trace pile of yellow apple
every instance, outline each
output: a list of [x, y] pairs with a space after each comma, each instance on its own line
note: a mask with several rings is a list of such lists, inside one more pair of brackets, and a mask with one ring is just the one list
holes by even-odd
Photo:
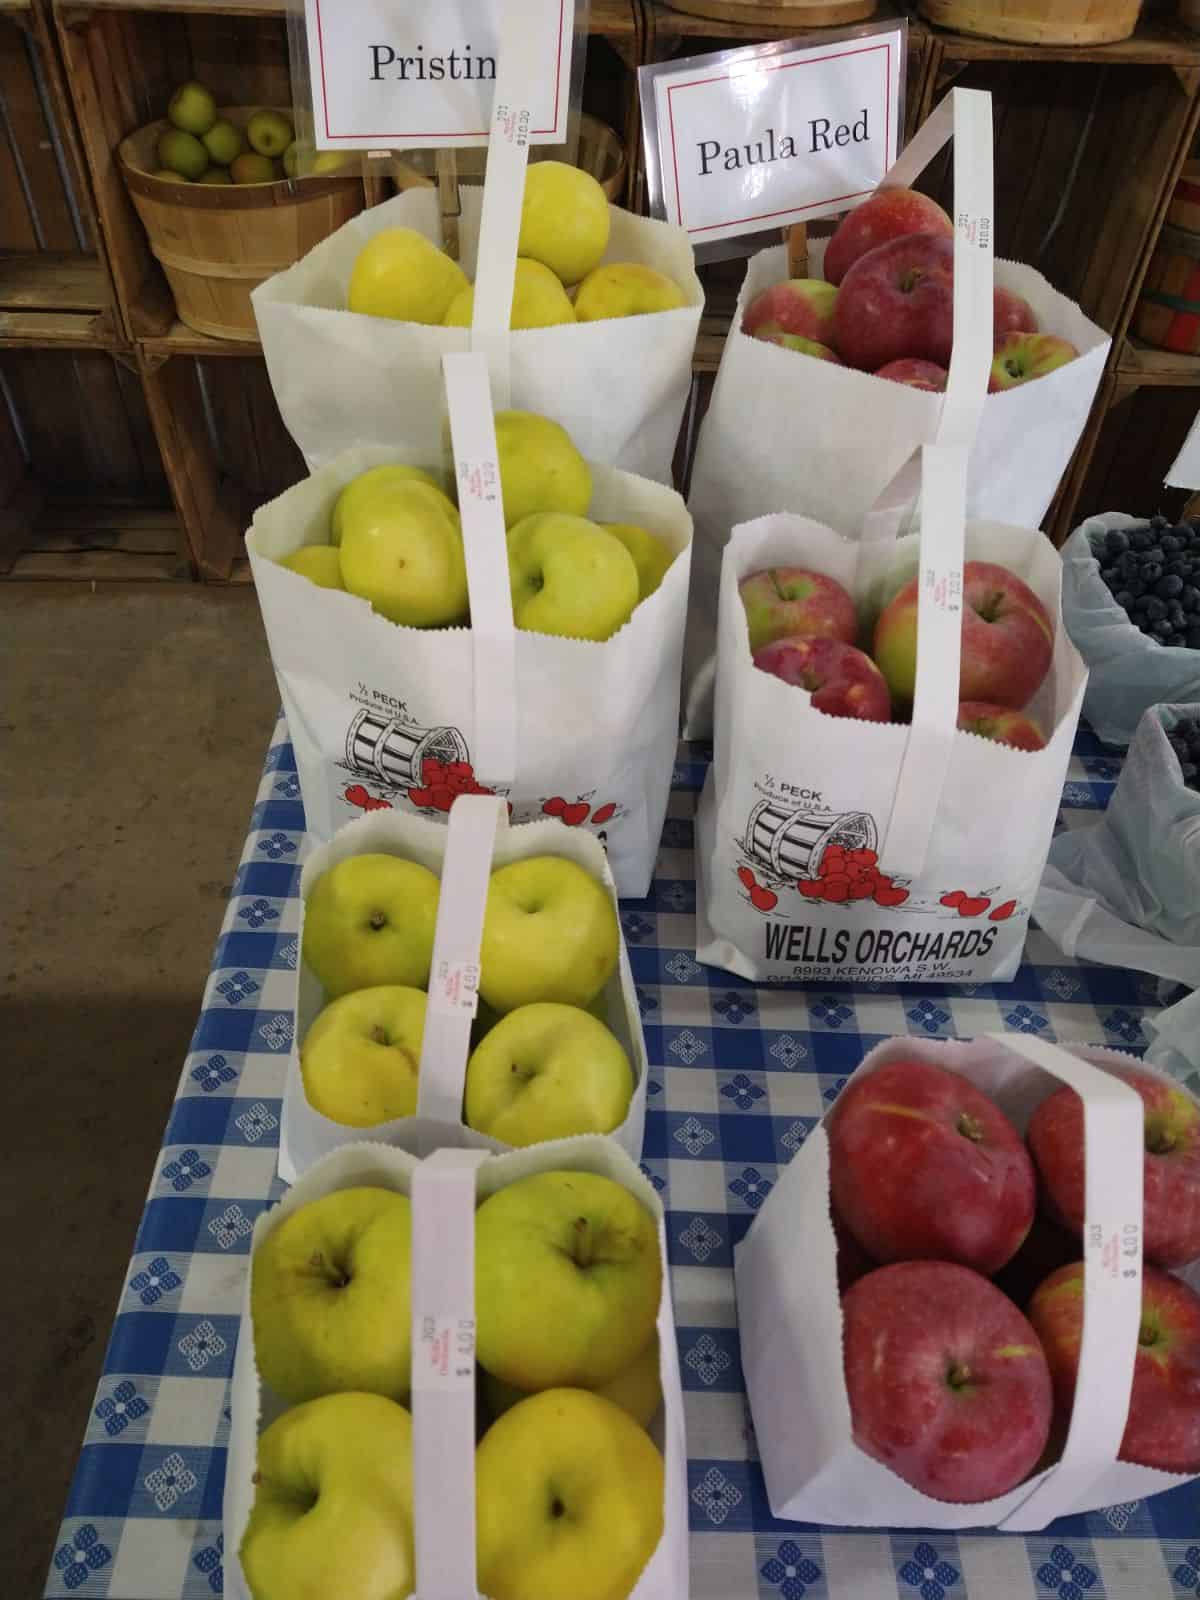
[[[664, 1463], [645, 1429], [661, 1405], [656, 1320], [663, 1285], [656, 1221], [635, 1196], [609, 1177], [556, 1169], [516, 1180], [481, 1203], [475, 1217], [475, 1341], [485, 1407], [492, 1419], [474, 1452], [478, 1591], [492, 1600], [618, 1600], [629, 1594], [663, 1534]], [[415, 1587], [411, 1392], [411, 1205], [407, 1196], [378, 1186], [338, 1190], [297, 1209], [266, 1236], [251, 1261], [251, 1311], [258, 1371], [267, 1386], [290, 1407], [259, 1438], [255, 1498], [239, 1553], [253, 1599], [403, 1600]]]
[[[510, 328], [527, 329], [666, 311], [684, 306], [685, 294], [673, 280], [650, 266], [635, 262], [601, 262], [609, 242], [610, 220], [608, 199], [594, 176], [567, 164], [546, 159], [528, 168], [523, 200]], [[470, 326], [473, 310], [473, 289], [460, 265], [419, 231], [398, 226], [376, 234], [357, 256], [348, 287], [347, 308], [352, 312], [427, 325]]]
[[181, 85], [170, 98], [167, 116], [172, 126], [161, 135], [155, 148], [159, 167], [152, 175], [161, 180], [211, 185], [264, 183], [332, 173], [345, 166], [348, 158], [340, 152], [318, 152], [296, 139], [291, 121], [273, 108], [254, 111], [243, 128], [227, 117], [219, 117], [215, 97], [205, 85], [194, 80]]
[[[607, 640], [627, 622], [638, 604], [657, 589], [676, 554], [661, 537], [635, 524], [595, 523], [586, 516], [592, 497], [592, 471], [565, 429], [549, 419], [521, 411], [497, 412], [495, 425], [515, 626], [523, 630], [595, 641]], [[347, 484], [332, 508], [328, 545], [306, 544], [280, 563], [320, 586], [346, 590], [370, 602], [374, 610], [394, 623], [411, 627], [451, 627], [469, 624], [467, 573], [459, 512], [435, 475], [418, 467], [390, 464], [373, 467]]]
[[[545, 855], [512, 862], [493, 871], [488, 888], [480, 954], [480, 1010], [465, 1079], [463, 1121], [477, 1131], [515, 1147], [585, 1133], [610, 1133], [624, 1123], [633, 1093], [635, 1076], [626, 1051], [602, 1019], [604, 991], [617, 966], [621, 938], [610, 893], [585, 868], [564, 857]], [[307, 1099], [315, 1110], [339, 1124], [362, 1128], [414, 1114], [440, 885], [430, 869], [395, 855], [368, 853], [346, 858], [319, 876], [306, 899], [302, 957], [325, 991], [328, 1002], [310, 1025], [301, 1046], [300, 1065]]]

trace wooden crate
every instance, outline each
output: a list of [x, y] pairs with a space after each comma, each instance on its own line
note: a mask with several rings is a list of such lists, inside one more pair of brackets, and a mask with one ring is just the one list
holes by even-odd
[[1121, 511], [1140, 516], [1160, 512], [1174, 519], [1180, 516], [1192, 491], [1167, 488], [1162, 480], [1175, 459], [1196, 416], [1197, 394], [1191, 386], [1145, 383], [1126, 377], [1119, 367], [1110, 378], [1079, 472], [1069, 516], [1063, 517], [1056, 531], [1060, 541], [1086, 517], [1107, 511]]

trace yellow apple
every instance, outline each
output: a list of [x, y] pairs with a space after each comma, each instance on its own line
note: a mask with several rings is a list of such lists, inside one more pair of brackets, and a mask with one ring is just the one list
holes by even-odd
[[637, 525], [618, 523], [602, 523], [602, 527], [621, 542], [634, 560], [639, 579], [639, 603], [656, 591], [675, 558], [675, 553], [661, 537]]
[[232, 185], [233, 181], [228, 171], [216, 164], [206, 169], [195, 182], [204, 185]]
[[624, 1122], [634, 1090], [634, 1074], [625, 1050], [607, 1026], [579, 1007], [544, 1002], [516, 1008], [502, 1018], [470, 1055], [465, 1078], [464, 1121], [474, 1129], [517, 1148], [551, 1139], [615, 1131]]
[[[355, 507], [360, 506], [379, 488], [402, 482], [419, 481], [444, 494], [441, 482], [431, 473], [420, 468], [396, 463], [389, 463], [368, 469], [350, 482], [340, 493], [332, 511], [330, 529], [332, 545], [340, 545], [348, 511], [353, 516]], [[454, 509], [452, 503], [447, 500], [450, 510]]]
[[318, 587], [343, 590], [338, 551], [332, 545], [305, 545], [282, 560], [279, 564], [300, 574]]
[[188, 182], [193, 181], [182, 175], [166, 167], [157, 169], [150, 175], [159, 180], [174, 182]]
[[334, 1191], [303, 1206], [278, 1223], [255, 1250], [251, 1264], [251, 1313], [257, 1366], [268, 1388], [291, 1405], [333, 1392], [362, 1391], [402, 1401], [411, 1386], [411, 1327], [410, 1282], [411, 1208], [407, 1196], [379, 1187], [358, 1187]]
[[386, 229], [373, 237], [360, 252], [353, 268], [348, 289], [348, 308], [351, 312], [425, 324], [441, 324], [452, 300], [469, 283], [460, 266], [422, 234], [406, 227]]
[[201, 137], [212, 163], [219, 167], [226, 167], [245, 150], [245, 139], [243, 131], [228, 119], [222, 119], [215, 122]]
[[255, 1497], [239, 1553], [253, 1600], [329, 1600], [335, 1595], [360, 1600], [395, 1600], [413, 1593], [415, 1582], [411, 1417], [403, 1407], [376, 1395], [351, 1393], [324, 1396], [288, 1411], [267, 1428], [258, 1441]]
[[509, 529], [507, 539], [514, 622], [518, 629], [597, 642], [607, 640], [628, 621], [639, 601], [639, 578], [634, 560], [619, 539], [585, 518], [552, 513], [530, 515]]
[[156, 151], [160, 169], [167, 169], [189, 180], [197, 180], [209, 167], [208, 152], [198, 138], [188, 132], [173, 127], [162, 134], [157, 141]]
[[267, 157], [259, 153], [247, 151], [237, 156], [230, 165], [229, 172], [234, 183], [239, 185], [271, 182], [275, 181], [276, 175], [273, 162]]
[[462, 624], [468, 619], [469, 603], [465, 556], [459, 513], [440, 491], [416, 480], [394, 482], [367, 495], [343, 513], [340, 549], [343, 583], [349, 591], [369, 601], [374, 610], [396, 624], [423, 628]]
[[[517, 259], [513, 299], [509, 326], [514, 330], [536, 328], [574, 322], [576, 318], [574, 309], [560, 281], [550, 269], [534, 260]], [[471, 326], [473, 314], [474, 288], [469, 286], [458, 294], [451, 303], [444, 320], [446, 326]]]
[[477, 1569], [480, 1594], [500, 1600], [626, 1600], [663, 1535], [665, 1463], [651, 1439], [620, 1408], [594, 1394], [579, 1389], [555, 1388], [522, 1401], [491, 1426], [476, 1450]]
[[526, 1176], [491, 1194], [476, 1212], [475, 1256], [477, 1351], [480, 1364], [492, 1375], [530, 1392], [563, 1384], [593, 1389], [614, 1379], [638, 1358], [654, 1332], [663, 1277], [655, 1220], [636, 1197], [612, 1179], [588, 1172], [552, 1171]]
[[[607, 1400], [617, 1405], [641, 1427], [648, 1428], [659, 1409], [662, 1399], [658, 1338], [656, 1334], [632, 1364], [607, 1383], [592, 1391]], [[484, 1372], [481, 1386], [489, 1415], [494, 1420], [528, 1397], [527, 1393]]]
[[600, 262], [608, 243], [610, 224], [608, 200], [596, 178], [576, 167], [553, 160], [540, 160], [528, 166], [521, 215], [518, 255], [539, 261], [555, 273], [564, 285], [579, 282]]
[[655, 269], [638, 263], [609, 263], [595, 269], [579, 286], [574, 301], [577, 319], [582, 322], [645, 314], [676, 309], [686, 304], [684, 293], [675, 282]]
[[416, 1113], [420, 1061], [427, 996], [421, 989], [395, 985], [384, 985], [352, 991], [330, 1002], [310, 1025], [300, 1051], [301, 1073], [307, 1100], [318, 1113], [344, 1126], [367, 1128]]
[[366, 853], [345, 858], [318, 876], [306, 899], [302, 957], [330, 998], [382, 984], [424, 988], [429, 978], [440, 888], [439, 879], [424, 866], [388, 854]]
[[494, 418], [506, 529], [535, 512], [562, 512], [578, 516], [585, 516], [593, 494], [590, 468], [565, 429], [549, 419], [526, 411], [498, 411]]
[[501, 1014], [545, 1000], [585, 1008], [603, 989], [617, 967], [621, 936], [614, 905], [605, 887], [582, 866], [564, 857], [543, 855], [512, 862], [493, 871], [489, 882], [480, 952], [480, 995], [489, 1007]]
[[175, 127], [193, 136], [201, 137], [211, 129], [216, 121], [216, 107], [214, 97], [207, 87], [198, 81], [193, 80], [183, 84], [175, 90], [168, 105], [168, 118]]
[[351, 160], [349, 153], [340, 151], [323, 151], [317, 153], [306, 175], [311, 176], [327, 175], [342, 170]]

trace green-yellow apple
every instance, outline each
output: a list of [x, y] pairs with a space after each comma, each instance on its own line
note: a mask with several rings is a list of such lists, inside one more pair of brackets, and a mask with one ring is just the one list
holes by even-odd
[[[1054, 625], [1037, 595], [1015, 574], [999, 564], [969, 560], [964, 564], [959, 699], [1021, 709], [1030, 701], [1050, 668], [1054, 641]], [[901, 704], [911, 702], [915, 686], [918, 616], [918, 577], [907, 582], [880, 613], [874, 631], [874, 659], [886, 678], [894, 700]]]
[[317, 1112], [344, 1126], [371, 1127], [397, 1118], [415, 1115], [427, 995], [420, 989], [397, 985], [384, 985], [352, 991], [330, 1002], [316, 1017], [307, 1032], [299, 1055], [306, 1098]]
[[[336, 546], [341, 544], [347, 514], [364, 505], [378, 489], [402, 482], [422, 482], [445, 497], [442, 485], [433, 474], [420, 468], [397, 463], [389, 463], [367, 469], [344, 487], [333, 507], [330, 528], [331, 543]], [[452, 503], [447, 500], [450, 510], [454, 509]]]
[[319, 587], [342, 590], [339, 552], [331, 545], [305, 545], [282, 560], [281, 565], [304, 576]]
[[367, 853], [343, 859], [320, 875], [306, 897], [302, 957], [330, 998], [377, 985], [425, 986], [429, 978], [440, 888], [438, 877], [422, 865], [387, 854]]
[[638, 525], [619, 523], [602, 523], [602, 527], [621, 542], [634, 560], [639, 582], [639, 604], [656, 591], [675, 558], [675, 553], [662, 537]]
[[578, 863], [556, 855], [542, 855], [508, 863], [492, 873], [489, 883], [480, 951], [480, 995], [496, 1013], [504, 1013], [545, 1000], [584, 1008], [599, 995], [616, 969], [621, 941], [615, 907], [605, 887]]
[[474, 1050], [468, 1062], [465, 1084], [464, 1115], [468, 1127], [520, 1148], [549, 1139], [615, 1131], [625, 1120], [635, 1084], [628, 1055], [611, 1031], [587, 1011], [574, 1006], [543, 1002], [517, 1008], [503, 1017]]
[[[635, 1361], [614, 1379], [592, 1391], [617, 1405], [641, 1427], [648, 1428], [659, 1409], [662, 1399], [659, 1371], [660, 1365], [658, 1338], [655, 1334]], [[482, 1377], [483, 1395], [489, 1416], [495, 1420], [528, 1396], [527, 1392], [505, 1383], [485, 1372]]]
[[528, 166], [521, 215], [518, 255], [536, 260], [548, 267], [564, 285], [580, 282], [600, 261], [609, 242], [610, 220], [608, 200], [596, 178], [581, 169], [558, 161], [542, 160]]
[[245, 148], [245, 139], [243, 131], [228, 119], [222, 119], [215, 122], [201, 137], [212, 163], [220, 167], [228, 167]]
[[583, 322], [654, 313], [676, 309], [686, 304], [685, 294], [674, 281], [654, 268], [638, 263], [608, 263], [592, 271], [577, 288], [574, 302], [577, 320]]
[[183, 84], [176, 89], [168, 105], [168, 118], [175, 127], [193, 136], [201, 137], [211, 129], [216, 121], [216, 105], [212, 93], [200, 82], [193, 80]]
[[348, 310], [363, 314], [425, 324], [441, 324], [452, 300], [469, 283], [460, 266], [424, 235], [412, 229], [402, 227], [382, 230], [365, 245], [355, 261], [348, 288]]
[[661, 1265], [655, 1220], [638, 1199], [610, 1178], [586, 1172], [550, 1171], [517, 1180], [488, 1197], [476, 1212], [475, 1253], [477, 1352], [481, 1366], [494, 1376], [529, 1392], [562, 1384], [593, 1388], [611, 1381], [638, 1357], [654, 1332], [661, 1291]]
[[251, 116], [247, 123], [245, 133], [251, 148], [259, 154], [268, 158], [280, 157], [294, 140], [294, 129], [289, 119], [280, 112], [269, 109], [260, 109]]
[[323, 151], [316, 154], [306, 175], [313, 176], [327, 175], [341, 170], [347, 165], [351, 158], [349, 152], [337, 151]]
[[413, 1593], [415, 1583], [411, 1417], [402, 1406], [373, 1394], [345, 1393], [324, 1396], [285, 1412], [258, 1440], [255, 1498], [239, 1553], [253, 1600], [330, 1600], [334, 1595], [360, 1600], [398, 1600]]
[[220, 166], [214, 165], [207, 168], [195, 181], [199, 184], [213, 186], [232, 185], [233, 180], [228, 171]]
[[1013, 388], [1045, 375], [1077, 358], [1079, 350], [1072, 342], [1053, 334], [1036, 332], [1010, 332], [997, 344], [989, 380], [989, 392], [997, 392]]
[[273, 162], [266, 156], [249, 150], [238, 155], [232, 162], [228, 170], [233, 182], [240, 185], [273, 182], [276, 176]]
[[[560, 281], [551, 270], [537, 260], [517, 259], [513, 297], [509, 327], [515, 330], [537, 328], [574, 322], [576, 318], [574, 309]], [[451, 303], [444, 320], [446, 326], [470, 326], [472, 321], [474, 292], [472, 285], [459, 292]]]
[[315, 160], [315, 152], [312, 146], [295, 139], [284, 152], [281, 159], [285, 177], [294, 180], [309, 173]]
[[841, 584], [824, 575], [804, 568], [783, 566], [761, 570], [747, 576], [739, 583], [739, 594], [745, 610], [751, 653], [781, 638], [796, 636], [828, 636], [853, 645], [858, 633], [857, 611], [853, 600]]
[[188, 182], [192, 181], [183, 175], [168, 168], [163, 167], [158, 169], [151, 173], [151, 176], [161, 181], [180, 182]]
[[196, 136], [177, 128], [171, 128], [162, 134], [157, 141], [156, 152], [160, 169], [167, 169], [189, 180], [197, 180], [209, 167], [208, 151]]
[[494, 418], [505, 522], [507, 529], [535, 512], [560, 512], [584, 516], [591, 501], [592, 479], [589, 467], [564, 428], [547, 418], [532, 413], [517, 411], [500, 411]]
[[413, 627], [439, 627], [465, 623], [469, 610], [465, 555], [458, 511], [439, 490], [417, 480], [396, 482], [366, 495], [342, 516], [341, 559], [343, 583], [349, 591], [369, 601], [375, 611], [396, 624]]
[[332, 1392], [363, 1391], [402, 1401], [408, 1394], [411, 1381], [410, 1251], [411, 1209], [408, 1197], [383, 1188], [359, 1187], [332, 1192], [294, 1211], [266, 1236], [253, 1255], [251, 1266], [251, 1309], [257, 1365], [264, 1381], [282, 1399], [293, 1405]]
[[508, 555], [514, 622], [518, 629], [597, 642], [607, 640], [628, 621], [639, 601], [639, 574], [634, 559], [620, 539], [585, 518], [559, 513], [541, 513], [527, 517], [508, 529]]
[[557, 1387], [517, 1404], [487, 1431], [476, 1452], [477, 1565], [480, 1594], [500, 1600], [626, 1600], [662, 1537], [664, 1510], [664, 1464], [650, 1437], [617, 1406], [583, 1390]]

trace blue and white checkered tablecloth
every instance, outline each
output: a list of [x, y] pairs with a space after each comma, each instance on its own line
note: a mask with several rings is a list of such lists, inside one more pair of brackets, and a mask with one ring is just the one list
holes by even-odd
[[[1065, 959], [1036, 931], [1016, 980], [1005, 986], [912, 990], [884, 984], [766, 991], [694, 961], [693, 814], [706, 763], [684, 746], [651, 896], [624, 904], [622, 918], [644, 1019], [651, 1073], [643, 1166], [665, 1199], [688, 1428], [693, 1600], [1176, 1600], [1200, 1596], [1200, 1485], [1060, 1522], [1039, 1536], [836, 1530], [774, 1521], [767, 1506], [741, 1375], [730, 1256], [776, 1179], [868, 1047], [887, 1035], [966, 1036], [1001, 1028], [1137, 1050], [1145, 1044], [1141, 1018], [1159, 1002], [1152, 980]], [[298, 954], [298, 883], [305, 825], [292, 752], [282, 720], [276, 730], [189, 1055], [158, 1160], [52, 1562], [45, 1594], [133, 1600], [196, 1600], [223, 1592], [222, 1490], [229, 1426], [229, 1391], [250, 1233], [256, 1216], [281, 1192], [274, 1171], [282, 1089], [293, 1025], [289, 1002]], [[1064, 793], [1063, 823], [1085, 824], [1109, 797], [1120, 763], [1083, 732]]]

